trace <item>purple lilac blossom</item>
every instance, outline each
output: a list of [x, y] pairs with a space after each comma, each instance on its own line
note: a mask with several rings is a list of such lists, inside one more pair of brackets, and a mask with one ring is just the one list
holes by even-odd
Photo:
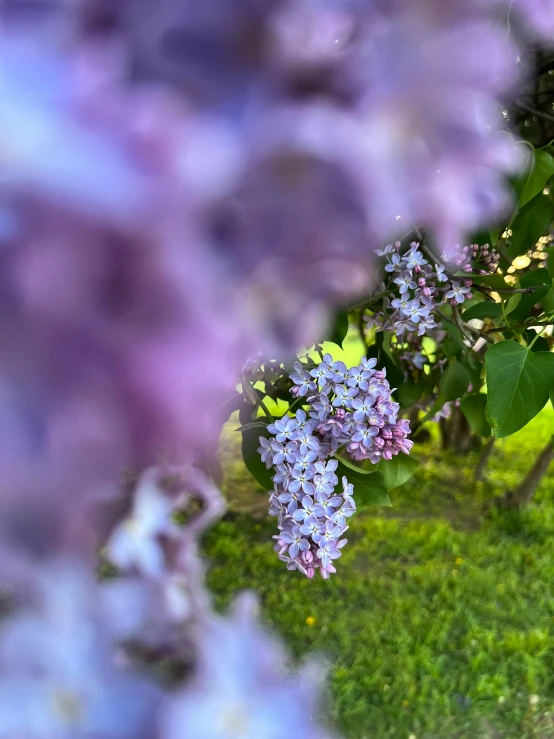
[[329, 735], [314, 721], [318, 708], [315, 665], [308, 665], [295, 674], [285, 670], [282, 649], [264, 633], [254, 618], [253, 599], [242, 596], [230, 618], [224, 619], [214, 615], [203, 624], [197, 641], [198, 665], [191, 682], [169, 698], [162, 719], [162, 736], [168, 739], [258, 739], [329, 739]]
[[[267, 466], [273, 466], [277, 469], [273, 477], [274, 489], [270, 494], [270, 514], [278, 517], [279, 532], [276, 536], [275, 550], [290, 570], [298, 570], [310, 579], [317, 569], [325, 580], [336, 571], [333, 561], [339, 558], [346, 539], [342, 538], [347, 528], [347, 520], [356, 511], [352, 486], [343, 477], [343, 490], [336, 493], [338, 460], [332, 457], [343, 446], [356, 461], [367, 459], [376, 464], [381, 458], [388, 460], [400, 452], [408, 454], [412, 445], [409, 439], [409, 422], [396, 419], [400, 407], [391, 398], [391, 391], [384, 371], [375, 369], [376, 360], [363, 358], [359, 365], [347, 369], [343, 362], [333, 362], [331, 355], [325, 355], [321, 363], [308, 370], [298, 361], [290, 378], [300, 384], [292, 387], [292, 397], [303, 397], [298, 390], [308, 376], [318, 382], [319, 391], [314, 388], [305, 400], [306, 410], [299, 408], [294, 419], [287, 415], [267, 427], [273, 435], [270, 440], [260, 436], [259, 454]], [[288, 458], [272, 457], [273, 446], [286, 430], [297, 437], [287, 443]], [[298, 433], [298, 422], [303, 428]]]
[[497, 271], [499, 259], [498, 253], [488, 245], [480, 246], [476, 244], [463, 247], [456, 245], [440, 256], [441, 263], [432, 265], [425, 259], [417, 242], [412, 242], [406, 252], [400, 254], [401, 244], [397, 243], [375, 253], [386, 258], [385, 270], [394, 274], [391, 287], [398, 291], [398, 297], [385, 298], [385, 310], [366, 317], [367, 327], [379, 330], [392, 329], [406, 343], [413, 343], [414, 335], [422, 336], [438, 326], [432, 314], [445, 304], [459, 305], [472, 298], [471, 288], [473, 283], [470, 277], [465, 278], [455, 277], [454, 273], [462, 271], [468, 274], [491, 274]]
[[514, 21], [517, 16], [521, 18], [526, 27], [527, 31], [532, 35], [538, 36], [540, 40], [550, 46], [554, 46], [554, 4], [548, 0], [502, 0], [507, 7], [506, 12], [510, 20]]
[[[155, 733], [156, 713], [161, 696], [158, 688], [137, 673], [117, 665], [113, 646], [114, 636], [119, 637], [109, 611], [105, 611], [102, 587], [81, 564], [62, 560], [37, 567], [35, 583], [37, 605], [16, 610], [14, 615], [0, 624], [0, 738], [23, 736], [29, 739], [147, 739]], [[121, 603], [118, 610], [133, 609], [137, 603], [127, 598], [127, 605]]]
[[[387, 237], [402, 222], [425, 222], [445, 244], [497, 213], [505, 200], [501, 177], [518, 157], [494, 115], [516, 76], [516, 52], [509, 44], [506, 24], [488, 17], [488, 3], [453, 1], [434, 14], [436, 0], [355, 3], [218, 0], [28, 2], [13, 0], [0, 6], [1, 165], [0, 289], [3, 354], [0, 364], [0, 564], [9, 580], [44, 588], [38, 603], [19, 607], [0, 627], [0, 736], [33, 739], [112, 739], [155, 735], [152, 707], [158, 694], [114, 645], [113, 623], [97, 611], [100, 587], [92, 578], [93, 563], [68, 575], [67, 560], [49, 573], [17, 562], [20, 548], [38, 560], [51, 549], [70, 550], [69, 542], [103, 538], [85, 504], [117, 497], [120, 470], [194, 457], [219, 428], [218, 409], [234, 388], [237, 371], [254, 352], [281, 357], [320, 335], [328, 310], [368, 287], [373, 275], [370, 244]], [[355, 504], [348, 483], [337, 496], [332, 456], [341, 445], [356, 444], [355, 458], [386, 459], [410, 447], [408, 422], [399, 420], [384, 374], [361, 362], [369, 377], [349, 384], [344, 365], [325, 360], [315, 379], [301, 365], [294, 395], [305, 398], [309, 421], [301, 439], [292, 439], [292, 422], [263, 454], [276, 468], [272, 510], [299, 548], [294, 558], [287, 542], [277, 541], [280, 558], [309, 577], [333, 574]], [[205, 632], [197, 645], [191, 680], [169, 702], [162, 734], [170, 739], [227, 739], [231, 736], [306, 739], [325, 736], [312, 720], [314, 702], [307, 680], [287, 681], [282, 677], [280, 656], [244, 617], [220, 622], [205, 609]], [[203, 595], [195, 537], [221, 510], [211, 487], [201, 513], [179, 535], [167, 515], [166, 491], [138, 487], [128, 516], [119, 516], [108, 545], [125, 574], [162, 586], [174, 614], [183, 613], [178, 591], [183, 580]], [[373, 447], [354, 441], [353, 399], [376, 396]], [[509, 0], [537, 33], [549, 35], [553, 18], [547, 0]], [[295, 468], [316, 492], [307, 536], [291, 516], [304, 502], [289, 490]], [[433, 291], [417, 281], [421, 307], [401, 321], [404, 332], [422, 327]], [[419, 276], [428, 265], [414, 251], [405, 267]], [[399, 279], [400, 255], [386, 248], [391, 272]], [[335, 406], [337, 384], [349, 389]], [[51, 511], [64, 514], [55, 528]]]

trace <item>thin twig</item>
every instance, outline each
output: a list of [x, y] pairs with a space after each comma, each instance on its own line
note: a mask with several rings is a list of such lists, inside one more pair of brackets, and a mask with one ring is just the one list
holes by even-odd
[[502, 288], [496, 289], [488, 286], [484, 286], [473, 284], [471, 288], [489, 294], [491, 292], [511, 294], [529, 294], [533, 293], [538, 289], [544, 286], [541, 285], [531, 286], [524, 288]]
[[498, 332], [508, 331], [512, 331], [516, 332], [520, 329], [524, 329], [537, 327], [542, 326], [546, 327], [554, 325], [554, 322], [532, 322], [528, 323], [512, 324], [511, 326], [501, 327], [496, 327], [482, 331], [483, 335]]
[[373, 303], [386, 296], [393, 293], [393, 290], [387, 290], [380, 293], [370, 296], [363, 301], [352, 306], [348, 306], [348, 311], [370, 307], [369, 306]]
[[472, 346], [475, 344], [475, 338], [468, 332], [476, 332], [479, 337], [480, 333], [471, 327], [464, 324], [459, 313], [457, 305], [452, 305], [452, 312], [455, 322], [455, 323], [466, 340], [470, 342]]
[[539, 118], [550, 121], [550, 122], [554, 122], [554, 115], [538, 110], [524, 103], [518, 102], [515, 105], [519, 108]]

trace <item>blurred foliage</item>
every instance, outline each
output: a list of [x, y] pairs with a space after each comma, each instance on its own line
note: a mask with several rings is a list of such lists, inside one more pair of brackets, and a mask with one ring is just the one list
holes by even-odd
[[517, 484], [554, 428], [554, 412], [548, 406], [524, 430], [497, 442], [489, 463], [487, 484], [472, 481], [478, 456], [475, 452], [462, 459], [439, 450], [437, 425], [432, 425], [432, 439], [413, 448], [422, 464], [406, 484], [390, 493], [394, 508], [368, 509], [354, 517], [339, 577], [311, 581], [283, 569], [271, 546], [276, 521], [266, 516], [267, 499], [253, 490], [255, 485], [239, 460], [236, 434], [226, 430], [221, 444], [226, 469], [225, 486], [231, 513], [205, 537], [205, 552], [210, 561], [208, 580], [220, 608], [228, 604], [237, 589], [255, 589], [260, 594], [267, 623], [287, 640], [295, 657], [314, 651], [330, 658], [331, 717], [347, 739], [430, 738], [466, 739], [523, 739], [554, 736], [554, 505], [554, 470], [543, 479], [533, 505], [522, 511], [499, 511], [489, 503]]

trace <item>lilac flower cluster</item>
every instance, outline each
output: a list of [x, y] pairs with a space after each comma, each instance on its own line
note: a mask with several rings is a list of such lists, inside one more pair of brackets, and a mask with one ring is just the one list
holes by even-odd
[[483, 246], [474, 245], [463, 247], [456, 246], [451, 254], [441, 256], [442, 263], [431, 265], [424, 256], [418, 243], [413, 241], [408, 250], [401, 255], [399, 241], [376, 251], [377, 255], [386, 258], [385, 272], [388, 273], [398, 295], [392, 299], [384, 298], [384, 310], [366, 318], [367, 326], [381, 329], [393, 329], [397, 336], [408, 335], [415, 333], [420, 337], [437, 327], [433, 313], [441, 306], [449, 302], [455, 307], [472, 298], [471, 288], [473, 283], [470, 278], [455, 279], [450, 272], [463, 271], [467, 273], [491, 274], [497, 270], [499, 255], [487, 245]]
[[[253, 627], [252, 617], [216, 621], [204, 583], [196, 539], [222, 510], [217, 491], [199, 471], [207, 443], [219, 429], [218, 410], [234, 390], [237, 369], [258, 350], [278, 359], [319, 336], [328, 310], [372, 283], [371, 244], [384, 242], [405, 223], [424, 223], [441, 243], [452, 243], [502, 210], [508, 198], [503, 176], [519, 166], [520, 156], [496, 112], [514, 91], [519, 59], [513, 41], [524, 37], [494, 13], [508, 1], [408, 0], [355, 2], [300, 0], [73, 0], [12, 0], [0, 3], [2, 108], [0, 112], [0, 333], [0, 577], [10, 599], [9, 617], [0, 619], [0, 738], [5, 739], [142, 739], [211, 739], [324, 736], [313, 720], [313, 700], [303, 678], [287, 681], [280, 671], [282, 656]], [[355, 504], [348, 481], [338, 495], [334, 454], [343, 447], [355, 459], [387, 459], [410, 448], [407, 422], [399, 421], [385, 376], [368, 361], [351, 370], [326, 358], [318, 368], [297, 367], [295, 392], [308, 406], [276, 427], [267, 461], [278, 467], [271, 507], [281, 522], [280, 552], [290, 567], [330, 575]], [[416, 327], [428, 322], [425, 266], [415, 252], [393, 272], [414, 302], [401, 319]], [[534, 29], [553, 27], [540, 0], [509, 0]], [[94, 578], [99, 548], [118, 570], [114, 583], [100, 583]], [[452, 282], [444, 298], [462, 302], [470, 287]], [[166, 665], [177, 668], [169, 692], [155, 676]], [[121, 490], [121, 470], [136, 470], [139, 482]], [[170, 458], [178, 468], [158, 467]]]
[[475, 244], [462, 247], [456, 243], [453, 249], [446, 253], [441, 254], [441, 260], [449, 267], [450, 271], [460, 271], [483, 275], [492, 274], [497, 271], [500, 259], [500, 255], [495, 249], [490, 247], [488, 244], [482, 245]]
[[[23, 533], [17, 541], [12, 523], [10, 560], [0, 557], [1, 597], [9, 597], [9, 609], [0, 616], [0, 738], [39, 739], [222, 739], [290, 736], [295, 739], [328, 739], [327, 731], [315, 722], [321, 670], [283, 670], [286, 660], [281, 647], [258, 625], [253, 598], [243, 595], [228, 618], [214, 614], [202, 575], [202, 563], [198, 555], [198, 537], [223, 512], [221, 495], [201, 473], [189, 466], [149, 469], [133, 484], [127, 514], [108, 517], [114, 522], [103, 552], [118, 569], [117, 577], [97, 579], [94, 575], [94, 558], [86, 555], [81, 539], [90, 522], [80, 519], [75, 542], [47, 539], [49, 549], [36, 551], [33, 510], [22, 504], [16, 516]], [[66, 531], [76, 524], [66, 507], [56, 511]], [[179, 524], [177, 515], [187, 512], [187, 522]], [[5, 514], [4, 499], [0, 499], [1, 513]], [[2, 528], [0, 544], [7, 539]], [[0, 526], [7, 526], [2, 514]], [[40, 516], [41, 527], [48, 523]]]
[[359, 365], [350, 368], [326, 354], [320, 364], [310, 369], [298, 362], [294, 364], [292, 396], [305, 399], [308, 410], [298, 409], [293, 417], [287, 415], [267, 426], [272, 438], [260, 437], [259, 452], [268, 469], [275, 467], [273, 479], [275, 487], [270, 496], [270, 513], [279, 518], [276, 550], [289, 569], [298, 569], [310, 579], [318, 568], [324, 579], [336, 571], [332, 561], [339, 558], [346, 539], [341, 538], [348, 528], [347, 520], [356, 510], [352, 484], [343, 476], [341, 490], [336, 492], [338, 460], [333, 456], [342, 448], [356, 461], [368, 459], [375, 464], [381, 459], [389, 460], [399, 452], [409, 453], [412, 443], [407, 437], [409, 433], [409, 421], [397, 418], [399, 405], [392, 400], [390, 388], [385, 371], [375, 370], [376, 360], [363, 358]]
[[408, 222], [425, 223], [445, 244], [494, 215], [506, 202], [503, 174], [518, 165], [517, 147], [501, 129], [496, 109], [513, 88], [517, 69], [516, 53], [502, 23], [491, 20], [486, 3], [451, 1], [446, 12], [433, 13], [434, 0], [353, 3], [276, 0], [269, 2], [203, 0], [201, 13], [195, 3], [176, 0], [33, 2], [0, 3], [0, 71], [3, 95], [1, 166], [10, 187], [1, 195], [0, 258], [3, 337], [9, 348], [0, 367], [1, 405], [0, 460], [13, 488], [24, 489], [53, 477], [52, 488], [97, 490], [112, 484], [121, 468], [156, 465], [162, 453], [179, 460], [187, 450], [200, 452], [217, 431], [217, 410], [233, 390], [237, 369], [258, 349], [277, 359], [313, 341], [321, 332], [329, 308], [366, 289], [374, 277], [372, 247]]

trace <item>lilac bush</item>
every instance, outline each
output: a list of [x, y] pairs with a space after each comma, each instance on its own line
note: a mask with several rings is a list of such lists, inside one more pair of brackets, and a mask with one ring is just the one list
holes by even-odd
[[[318, 691], [313, 671], [285, 671], [281, 652], [242, 605], [232, 616], [215, 616], [199, 556], [199, 537], [225, 509], [209, 463], [248, 356], [268, 356], [278, 366], [323, 337], [330, 314], [376, 289], [376, 248], [422, 222], [454, 266], [417, 248], [381, 250], [395, 296], [379, 307], [371, 321], [410, 338], [409, 362], [420, 370], [426, 362], [419, 339], [434, 327], [437, 305], [465, 303], [472, 291], [470, 274], [495, 271], [494, 250], [453, 247], [503, 212], [510, 198], [504, 175], [516, 172], [523, 158], [500, 112], [517, 91], [535, 36], [550, 39], [553, 21], [548, 2], [495, 0], [324, 0], [8, 0], [0, 3], [0, 339], [0, 739], [140, 739], [276, 739], [327, 735], [317, 722]], [[318, 365], [297, 362], [290, 377], [296, 412], [276, 420], [260, 443], [261, 459], [274, 471], [269, 513], [279, 518], [276, 548], [289, 569], [330, 577], [356, 507], [353, 484], [339, 473], [339, 458], [374, 464], [410, 451], [409, 424], [400, 414], [385, 373], [369, 358], [350, 368], [326, 355]], [[253, 409], [262, 402], [253, 383], [246, 399]]]
[[409, 420], [398, 418], [399, 405], [391, 399], [391, 390], [384, 371], [375, 369], [376, 360], [363, 358], [359, 365], [350, 368], [326, 354], [320, 363], [308, 370], [300, 361], [295, 362], [290, 378], [294, 384], [291, 390], [292, 397], [305, 398], [306, 410], [300, 407], [293, 416], [286, 415], [266, 427], [272, 438], [260, 437], [259, 454], [267, 469], [275, 468], [274, 489], [270, 494], [270, 514], [278, 517], [279, 534], [275, 536], [275, 549], [290, 571], [297, 569], [311, 579], [318, 569], [324, 580], [337, 571], [332, 561], [339, 558], [347, 540], [342, 538], [348, 527], [346, 522], [356, 511], [353, 485], [343, 476], [341, 491], [334, 491], [339, 482], [336, 474], [341, 450], [357, 463], [366, 460], [376, 465], [380, 460], [389, 460], [400, 452], [408, 455], [413, 443], [407, 437], [410, 430]]

